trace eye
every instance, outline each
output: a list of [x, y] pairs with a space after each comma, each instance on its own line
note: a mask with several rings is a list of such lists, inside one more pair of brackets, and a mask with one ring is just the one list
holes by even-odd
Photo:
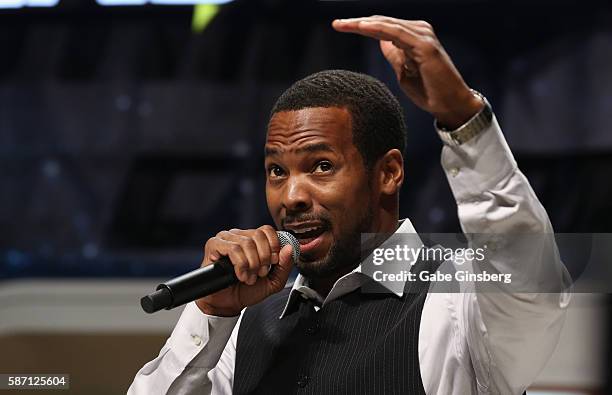
[[321, 161], [316, 164], [316, 165], [313, 171], [313, 172], [318, 173], [322, 173], [330, 172], [333, 168], [331, 162], [327, 161]]
[[277, 178], [283, 177], [285, 175], [284, 170], [280, 167], [276, 165], [272, 165], [268, 167], [268, 177], [272, 179]]

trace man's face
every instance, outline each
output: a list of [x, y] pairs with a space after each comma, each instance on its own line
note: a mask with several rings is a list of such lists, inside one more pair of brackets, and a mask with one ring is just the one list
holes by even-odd
[[373, 216], [372, 195], [367, 173], [361, 155], [353, 143], [351, 116], [347, 109], [332, 107], [328, 108], [308, 108], [296, 111], [281, 112], [274, 114], [269, 123], [265, 151], [265, 166], [267, 174], [266, 191], [268, 207], [278, 229], [293, 231], [300, 242], [302, 253], [297, 266], [301, 273], [308, 277], [325, 277], [342, 268], [356, 265], [360, 258], [360, 233], [370, 231]]

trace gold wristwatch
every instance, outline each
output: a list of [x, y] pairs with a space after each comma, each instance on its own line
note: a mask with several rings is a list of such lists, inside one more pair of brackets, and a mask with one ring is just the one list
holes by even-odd
[[490, 126], [492, 121], [493, 115], [492, 107], [488, 101], [483, 95], [476, 91], [472, 90], [473, 93], [482, 99], [485, 105], [482, 109], [463, 125], [454, 130], [447, 130], [443, 128], [435, 121], [434, 124], [437, 131], [444, 144], [451, 146], [457, 146], [466, 142], [479, 134]]

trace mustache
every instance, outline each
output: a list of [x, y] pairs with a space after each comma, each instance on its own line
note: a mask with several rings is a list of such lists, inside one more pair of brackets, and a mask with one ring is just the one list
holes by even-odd
[[327, 228], [331, 227], [331, 219], [328, 214], [322, 213], [299, 213], [297, 214], [290, 214], [281, 219], [281, 226], [284, 230], [286, 224], [289, 223], [312, 222], [316, 221], [320, 222]]

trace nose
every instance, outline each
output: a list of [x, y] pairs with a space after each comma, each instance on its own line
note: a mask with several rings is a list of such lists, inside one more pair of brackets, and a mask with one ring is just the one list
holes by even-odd
[[297, 175], [288, 179], [285, 185], [282, 204], [288, 214], [296, 212], [301, 212], [308, 211], [312, 205], [312, 197], [307, 182]]

